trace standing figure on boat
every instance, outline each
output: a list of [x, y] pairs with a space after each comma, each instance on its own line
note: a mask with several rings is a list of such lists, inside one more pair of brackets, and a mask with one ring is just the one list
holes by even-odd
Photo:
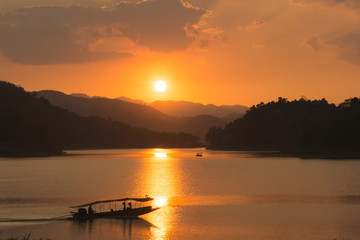
[[88, 214], [93, 214], [94, 212], [91, 204], [88, 209]]
[[132, 207], [132, 203], [130, 202], [128, 203], [130, 210]]
[[123, 210], [126, 210], [126, 203], [127, 202], [123, 201]]

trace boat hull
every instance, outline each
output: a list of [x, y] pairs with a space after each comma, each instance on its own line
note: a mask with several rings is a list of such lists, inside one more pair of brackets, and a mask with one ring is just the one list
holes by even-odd
[[135, 208], [131, 209], [119, 210], [103, 212], [86, 213], [82, 213], [76, 212], [78, 213], [73, 213], [73, 219], [79, 221], [90, 220], [98, 218], [117, 218], [121, 219], [138, 218], [138, 216], [152, 212], [160, 208], [153, 208], [150, 206], [146, 206], [148, 207]]

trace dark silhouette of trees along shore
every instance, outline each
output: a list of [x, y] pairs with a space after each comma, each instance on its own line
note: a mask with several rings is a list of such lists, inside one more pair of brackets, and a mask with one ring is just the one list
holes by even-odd
[[347, 99], [342, 103], [337, 106], [334, 104], [329, 104], [325, 99], [317, 100], [308, 100], [304, 99], [289, 101], [287, 99], [279, 97], [277, 102], [262, 103], [251, 107], [244, 116], [225, 126], [225, 128], [210, 128], [206, 137], [208, 149], [235, 150], [274, 150], [289, 154], [300, 155], [348, 156], [360, 156], [360, 100], [356, 98]]

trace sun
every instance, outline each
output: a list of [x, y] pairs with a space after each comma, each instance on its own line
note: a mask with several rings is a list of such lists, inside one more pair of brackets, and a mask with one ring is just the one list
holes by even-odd
[[167, 198], [163, 197], [159, 197], [155, 198], [155, 206], [157, 207], [161, 207], [167, 205]]
[[159, 81], [156, 81], [154, 86], [156, 91], [159, 92], [163, 92], [165, 91], [167, 87], [166, 83], [162, 80], [157, 80]]

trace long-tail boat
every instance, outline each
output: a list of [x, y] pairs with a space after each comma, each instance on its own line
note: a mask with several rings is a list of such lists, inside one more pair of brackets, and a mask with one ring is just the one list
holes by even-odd
[[98, 218], [138, 218], [138, 216], [152, 212], [158, 209], [151, 206], [143, 206], [143, 204], [151, 201], [155, 199], [148, 197], [143, 198], [126, 198], [107, 200], [97, 201], [76, 206], [70, 206], [70, 207], [78, 210], [70, 212], [74, 220], [90, 220]]

